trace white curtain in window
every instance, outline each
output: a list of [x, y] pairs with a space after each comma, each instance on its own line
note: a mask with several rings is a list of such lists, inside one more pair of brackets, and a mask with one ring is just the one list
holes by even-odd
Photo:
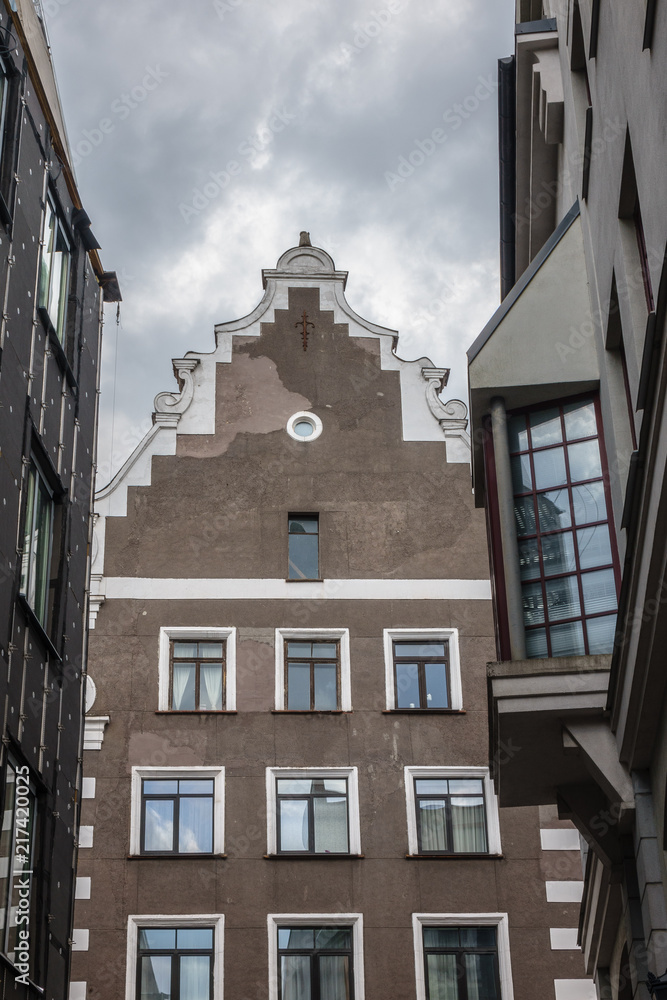
[[487, 851], [484, 802], [484, 798], [462, 797], [451, 796], [451, 807], [453, 838], [453, 848], [454, 852], [475, 853], [482, 853]]
[[319, 961], [320, 987], [320, 1000], [350, 1000], [349, 977], [349, 958], [345, 956], [320, 956]]
[[211, 798], [182, 797], [180, 801], [179, 822], [179, 851], [183, 853], [211, 853], [213, 848], [212, 839], [213, 827], [212, 804]]
[[465, 956], [468, 1000], [497, 1000], [497, 988], [495, 970], [495, 956], [488, 954], [469, 954]]
[[210, 1000], [210, 956], [180, 956], [180, 1000]]
[[423, 851], [444, 852], [448, 850], [446, 825], [446, 808], [444, 800], [419, 800], [419, 816], [421, 839], [421, 847]]
[[429, 1000], [458, 1000], [456, 959], [455, 955], [429, 954], [427, 958], [427, 967]]
[[311, 1000], [310, 957], [300, 955], [283, 955], [281, 959], [281, 1000]]
[[222, 710], [222, 664], [214, 665], [202, 665], [200, 668], [200, 708], [215, 710]]
[[341, 798], [315, 797], [313, 802], [315, 835], [315, 853], [348, 853], [347, 798]]
[[191, 675], [191, 670], [181, 669], [175, 667], [173, 671], [173, 706], [175, 710], [180, 710], [183, 702], [183, 698]]

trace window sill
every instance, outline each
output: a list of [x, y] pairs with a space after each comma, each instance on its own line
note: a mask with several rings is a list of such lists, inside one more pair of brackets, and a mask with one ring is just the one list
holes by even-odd
[[39, 638], [46, 647], [48, 652], [61, 664], [62, 658], [33, 610], [27, 600], [22, 594], [17, 594], [17, 600], [28, 620], [29, 625], [33, 628]]
[[233, 715], [238, 714], [236, 710], [156, 710], [154, 714], [161, 715], [177, 715], [181, 716], [185, 715], [200, 716], [216, 716]]
[[338, 710], [295, 710], [283, 709], [279, 710], [273, 709], [270, 713], [281, 715], [295, 715], [318, 716], [340, 715], [347, 714], [352, 714], [351, 711], [336, 709]]
[[286, 578], [284, 582], [291, 583], [323, 583], [325, 582], [323, 578]]
[[431, 860], [441, 861], [445, 860], [449, 861], [466, 860], [504, 860], [504, 855], [500, 854], [478, 853], [453, 853], [449, 854], [405, 854], [407, 860], [416, 860], [427, 861]]
[[467, 714], [466, 710], [444, 709], [417, 708], [413, 709], [407, 708], [396, 708], [398, 709], [383, 710], [382, 714], [389, 714], [393, 715], [398, 714], [427, 715], [463, 715]]
[[129, 854], [126, 856], [127, 860], [138, 861], [163, 861], [167, 860], [171, 861], [186, 860], [223, 860], [227, 858], [227, 854], [203, 854], [199, 853], [185, 854], [171, 854], [166, 853], [162, 854], [145, 854], [133, 855]]
[[334, 860], [341, 861], [360, 860], [365, 858], [365, 854], [267, 854], [263, 856], [265, 860], [280, 861], [330, 861]]

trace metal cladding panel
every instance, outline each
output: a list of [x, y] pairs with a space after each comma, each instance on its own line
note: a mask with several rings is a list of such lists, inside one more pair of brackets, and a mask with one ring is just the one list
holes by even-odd
[[0, 459], [0, 506], [3, 512], [0, 522], [0, 648], [6, 651], [10, 640], [11, 614], [18, 572], [18, 556], [16, 551], [17, 527], [19, 512], [19, 497], [15, 479], [2, 455]]
[[27, 382], [27, 376], [29, 368], [29, 343], [25, 351], [25, 344], [14, 339], [14, 332], [10, 323], [2, 355], [2, 376], [0, 380], [0, 400], [3, 416], [2, 441], [2, 457], [18, 480], [21, 475], [21, 459], [23, 454]]
[[72, 466], [74, 431], [74, 424], [76, 417], [76, 399], [69, 390], [64, 403], [62, 442], [63, 446], [62, 457], [62, 463], [60, 473], [63, 485], [67, 490], [69, 487], [69, 480]]
[[40, 750], [42, 731], [44, 689], [46, 674], [46, 658], [41, 641], [32, 633], [30, 640], [29, 656], [23, 660], [24, 679], [24, 696], [21, 708], [23, 727], [22, 731], [21, 748], [31, 766], [39, 772]]
[[[80, 668], [71, 669], [72, 676], [75, 671], [79, 676], [70, 681], [66, 675], [63, 679], [61, 723], [62, 728], [59, 733], [59, 752], [58, 765], [64, 781], [68, 781], [74, 786], [76, 782], [78, 757], [80, 744], [82, 722], [80, 693], [81, 675]], [[71, 674], [69, 664], [66, 668], [66, 674]]]
[[43, 730], [44, 764], [42, 770], [45, 780], [52, 782], [58, 745], [61, 693], [60, 668], [49, 665], [47, 669], [45, 706], [43, 724]]

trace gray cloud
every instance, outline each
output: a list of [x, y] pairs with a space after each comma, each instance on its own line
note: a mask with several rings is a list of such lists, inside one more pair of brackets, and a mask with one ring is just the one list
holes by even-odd
[[[63, 104], [82, 194], [107, 268], [119, 270], [123, 292], [122, 327], [116, 332], [114, 311], [107, 312], [101, 399], [100, 480], [109, 474], [114, 393], [113, 466], [116, 471], [149, 423], [154, 393], [172, 387], [171, 359], [190, 349], [211, 350], [215, 323], [247, 314], [261, 297], [260, 268], [271, 267], [304, 227], [349, 272], [348, 299], [359, 314], [400, 331], [399, 353], [407, 358], [428, 354], [436, 364], [453, 367], [449, 394], [465, 397], [465, 350], [498, 303], [496, 94], [484, 81], [495, 81], [497, 59], [512, 51], [513, 0], [191, 0], [187, 6], [168, 0], [43, 0]], [[206, 184], [212, 197], [195, 200]], [[206, 203], [189, 214], [182, 209]]]

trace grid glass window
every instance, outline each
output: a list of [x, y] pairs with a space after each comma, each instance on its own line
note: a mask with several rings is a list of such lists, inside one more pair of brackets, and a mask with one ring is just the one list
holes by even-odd
[[319, 519], [317, 515], [306, 515], [302, 516], [290, 515], [288, 519], [288, 580], [319, 580]]
[[430, 641], [416, 640], [414, 641], [394, 641], [393, 648], [396, 698], [395, 707], [399, 709], [448, 709], [450, 705], [450, 691], [448, 661], [448, 643], [443, 640]]
[[28, 471], [27, 492], [23, 552], [22, 556], [20, 592], [26, 599], [42, 626], [46, 626], [48, 607], [48, 595], [52, 540], [53, 512], [53, 495], [33, 460]]
[[597, 401], [590, 399], [559, 404], [511, 417], [508, 424], [514, 493], [514, 511], [518, 539], [527, 657], [538, 657], [609, 653], [613, 646], [617, 607], [616, 563], [610, 527], [598, 429]]
[[285, 640], [285, 705], [288, 710], [334, 711], [340, 709], [340, 667], [339, 642], [322, 640], [311, 641]]
[[170, 706], [173, 711], [220, 711], [224, 709], [226, 696], [225, 671], [225, 642], [209, 641], [172, 641], [171, 645]]
[[212, 1000], [214, 954], [213, 949], [214, 929], [210, 927], [141, 927], [138, 932], [137, 971], [137, 1000]]
[[54, 205], [48, 197], [46, 202], [44, 236], [40, 267], [38, 305], [45, 310], [59, 340], [62, 342], [65, 330], [70, 268], [70, 245]]
[[419, 854], [488, 853], [488, 843], [483, 781], [475, 778], [453, 778], [436, 777], [432, 778], [415, 778], [415, 800]]
[[141, 849], [143, 854], [211, 854], [213, 850], [214, 830], [214, 779], [194, 779], [160, 778], [156, 779], [142, 779]]
[[282, 927], [278, 929], [279, 985], [280, 1000], [354, 1000], [352, 936], [352, 928], [340, 926], [328, 927]]
[[276, 804], [277, 814], [278, 852], [284, 854], [348, 854], [349, 850], [348, 785], [347, 778], [288, 777], [276, 779]]
[[26, 878], [30, 881], [31, 917], [37, 903], [34, 899], [32, 869], [36, 801], [34, 788], [29, 781], [27, 766], [20, 767], [10, 759], [6, 764], [3, 803], [2, 827], [0, 833], [0, 949], [13, 962], [15, 958], [14, 953], [19, 942], [17, 918], [19, 913], [19, 882]]
[[423, 931], [426, 992], [427, 1000], [500, 1000], [500, 994], [496, 928], [491, 926], [473, 927], [425, 927]]

